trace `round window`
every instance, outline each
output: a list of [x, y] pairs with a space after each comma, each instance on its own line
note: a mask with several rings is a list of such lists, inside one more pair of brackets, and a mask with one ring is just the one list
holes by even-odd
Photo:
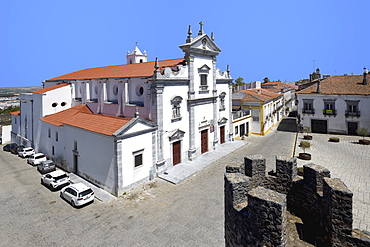
[[67, 105], [67, 103], [66, 102], [62, 102], [61, 105], [63, 107]]
[[118, 94], [118, 86], [116, 85], [114, 85], [113, 90], [113, 94], [116, 95]]
[[55, 102], [53, 104], [52, 102], [52, 107], [55, 107], [59, 104]]
[[138, 96], [142, 96], [144, 92], [144, 88], [142, 86], [138, 85], [136, 88], [136, 92]]

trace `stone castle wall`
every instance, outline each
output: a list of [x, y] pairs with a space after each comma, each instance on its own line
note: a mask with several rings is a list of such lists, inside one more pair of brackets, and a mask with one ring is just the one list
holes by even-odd
[[370, 246], [370, 236], [363, 234], [359, 237], [352, 232], [352, 200], [353, 194], [339, 178], [330, 178], [330, 171], [318, 165], [313, 164], [305, 165], [303, 178], [297, 175], [297, 163], [295, 158], [288, 158], [280, 156], [276, 157], [276, 172], [266, 175], [266, 160], [260, 155], [245, 156], [244, 163], [235, 162], [226, 166], [225, 181], [225, 234], [226, 246], [287, 246], [287, 210], [301, 218], [307, 228], [312, 230], [323, 239], [321, 244], [327, 246]]

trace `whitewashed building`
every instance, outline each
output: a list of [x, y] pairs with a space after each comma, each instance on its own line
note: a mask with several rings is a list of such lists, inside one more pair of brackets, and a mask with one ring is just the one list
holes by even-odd
[[333, 76], [323, 79], [318, 80], [312, 85], [298, 92], [297, 91], [298, 107], [298, 112], [300, 116], [301, 125], [310, 127], [313, 133], [336, 133], [356, 135], [356, 130], [363, 127], [370, 129], [370, 94], [369, 75], [366, 69], [363, 75], [353, 75]]
[[123, 65], [86, 69], [57, 77], [44, 81], [44, 88], [21, 96], [21, 114], [12, 114], [13, 126], [12, 139], [16, 142], [32, 146], [39, 152], [43, 152], [50, 158], [55, 160], [60, 166], [85, 178], [116, 195], [121, 195], [123, 191], [180, 163], [195, 159], [211, 149], [215, 149], [223, 143], [233, 140], [231, 108], [232, 80], [228, 70], [221, 73], [216, 66], [217, 56], [221, 51], [214, 42], [213, 33], [210, 37], [204, 33], [202, 23], [198, 35], [193, 38], [190, 25], [185, 45], [180, 46], [185, 58], [148, 62], [146, 52], [142, 53], [137, 46], [127, 54], [127, 64]]

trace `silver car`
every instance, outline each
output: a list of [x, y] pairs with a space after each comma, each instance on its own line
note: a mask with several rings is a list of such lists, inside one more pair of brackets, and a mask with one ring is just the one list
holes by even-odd
[[43, 175], [41, 179], [41, 184], [48, 186], [50, 189], [54, 190], [65, 185], [67, 185], [70, 183], [70, 179], [68, 175], [64, 172], [61, 170], [57, 170]]
[[37, 165], [37, 170], [41, 173], [47, 173], [51, 171], [55, 171], [56, 169], [55, 163], [51, 160], [45, 160], [47, 161], [42, 161], [41, 163]]

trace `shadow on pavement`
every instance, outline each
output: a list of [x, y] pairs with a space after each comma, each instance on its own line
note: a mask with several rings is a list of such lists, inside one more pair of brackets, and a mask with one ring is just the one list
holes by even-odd
[[297, 132], [297, 127], [296, 118], [284, 118], [280, 123], [277, 129], [278, 131], [293, 132]]

